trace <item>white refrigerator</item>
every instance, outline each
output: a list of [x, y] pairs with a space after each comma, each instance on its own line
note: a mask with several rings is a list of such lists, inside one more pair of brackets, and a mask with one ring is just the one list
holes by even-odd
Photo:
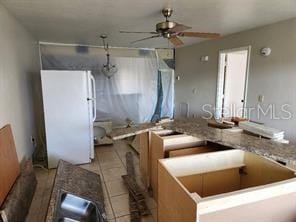
[[89, 163], [94, 157], [94, 146], [93, 123], [96, 117], [96, 112], [95, 81], [90, 71], [63, 71], [41, 70], [41, 78], [43, 98], [44, 114], [47, 154], [49, 168], [56, 168], [60, 159], [67, 161], [74, 164], [78, 164]]

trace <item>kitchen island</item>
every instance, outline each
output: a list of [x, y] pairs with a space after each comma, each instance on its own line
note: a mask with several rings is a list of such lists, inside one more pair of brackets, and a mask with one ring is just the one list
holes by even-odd
[[[162, 128], [167, 129], [173, 130], [177, 132], [197, 137], [203, 140], [238, 149], [254, 153], [279, 162], [285, 165], [294, 166], [296, 165], [296, 146], [293, 144], [284, 144], [264, 138], [260, 138], [256, 136], [247, 134], [243, 132], [232, 132], [226, 129], [221, 129], [209, 127], [205, 119], [197, 118], [187, 118], [183, 119], [176, 119], [172, 122], [161, 124]], [[135, 127], [124, 128], [118, 129], [114, 129], [109, 136], [114, 140], [121, 139], [159, 128], [159, 124], [152, 123], [146, 124], [140, 124]]]

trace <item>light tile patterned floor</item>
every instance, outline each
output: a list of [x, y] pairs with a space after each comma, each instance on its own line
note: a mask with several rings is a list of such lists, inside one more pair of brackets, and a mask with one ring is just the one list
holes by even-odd
[[[81, 167], [101, 175], [105, 201], [105, 205], [108, 221], [113, 222], [129, 222], [130, 220], [128, 200], [128, 192], [120, 176], [126, 174], [126, 170], [125, 153], [131, 151], [134, 156], [134, 161], [137, 177], [137, 181], [144, 192], [144, 187], [140, 180], [139, 167], [139, 160], [138, 156], [132, 148], [124, 141], [117, 141], [113, 144], [115, 145], [101, 146], [95, 148], [96, 156], [91, 164], [81, 165]], [[52, 186], [54, 180], [55, 170], [49, 170], [37, 168], [35, 170], [38, 182], [37, 188], [33, 200], [28, 217], [27, 217], [26, 222], [40, 222], [44, 221]], [[151, 213], [151, 215], [142, 218], [143, 222], [156, 222], [156, 202], [145, 192], [146, 201]]]

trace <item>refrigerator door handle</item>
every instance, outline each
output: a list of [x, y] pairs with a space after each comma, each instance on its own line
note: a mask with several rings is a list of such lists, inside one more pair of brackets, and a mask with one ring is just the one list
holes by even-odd
[[92, 97], [93, 109], [93, 121], [95, 121], [96, 117], [96, 95], [95, 84], [95, 80], [93, 76], [91, 74], [90, 76], [92, 91], [92, 95], [93, 99]]

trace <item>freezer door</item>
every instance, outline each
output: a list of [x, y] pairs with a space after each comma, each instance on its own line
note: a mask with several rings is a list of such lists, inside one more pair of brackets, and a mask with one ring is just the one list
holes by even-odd
[[90, 156], [91, 159], [94, 159], [94, 131], [93, 133], [94, 127], [94, 122], [96, 118], [96, 92], [95, 83], [95, 79], [92, 75], [90, 71], [87, 72], [88, 80], [88, 96], [89, 116], [90, 134], [90, 139], [91, 143]]
[[48, 161], [49, 168], [55, 168], [57, 165], [59, 160], [62, 159], [70, 162], [74, 164], [81, 164], [90, 162], [90, 156], [91, 144], [90, 135], [91, 133], [89, 121], [88, 90], [88, 79], [85, 71], [42, 71], [41, 73], [44, 113]]

